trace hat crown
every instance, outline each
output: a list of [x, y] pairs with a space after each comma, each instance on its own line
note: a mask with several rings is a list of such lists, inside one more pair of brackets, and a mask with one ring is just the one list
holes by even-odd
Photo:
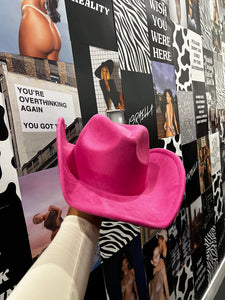
[[81, 133], [74, 149], [77, 172], [79, 179], [91, 188], [115, 194], [126, 195], [133, 195], [140, 194], [145, 188], [146, 177], [149, 160], [149, 138], [147, 128], [137, 125], [126, 125], [115, 123], [103, 115], [95, 115], [84, 128]]

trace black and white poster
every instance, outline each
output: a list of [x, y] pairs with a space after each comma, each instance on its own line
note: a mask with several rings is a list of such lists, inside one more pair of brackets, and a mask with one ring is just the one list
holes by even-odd
[[206, 96], [205, 90], [205, 86], [204, 82], [200, 82], [194, 81], [193, 84], [193, 93], [195, 109], [196, 129], [197, 138], [199, 138], [207, 135], [208, 133], [208, 114]]
[[209, 142], [208, 135], [197, 140], [197, 144], [198, 162], [199, 171], [200, 185], [200, 191], [202, 195], [212, 184], [212, 180], [211, 161], [210, 150], [209, 146]]
[[218, 129], [218, 118], [217, 105], [216, 90], [215, 77], [214, 62], [213, 53], [207, 49], [203, 49], [204, 68], [205, 78], [205, 84], [206, 98], [208, 110], [208, 119], [209, 133], [213, 133], [217, 131]]
[[134, 1], [132, 0], [113, 0], [114, 15], [119, 57], [120, 61], [120, 66], [122, 70], [138, 72], [151, 74], [151, 61], [148, 29], [146, 9], [145, 0]]
[[192, 81], [204, 82], [205, 81], [204, 74], [203, 55], [202, 40], [200, 35], [190, 30], [188, 30], [188, 36], [190, 48], [190, 57], [191, 71], [191, 75]]
[[169, 12], [168, 5], [165, 0], [146, 0], [146, 7], [148, 19], [149, 33], [150, 46], [151, 60], [171, 64], [173, 63], [173, 56], [171, 40], [172, 36], [171, 27], [169, 16]]
[[66, 0], [65, 2], [71, 41], [72, 43], [72, 48], [77, 44], [83, 44], [90, 45], [107, 49], [116, 50], [117, 48], [115, 32], [113, 14], [112, 1], [110, 0], [105, 1], [101, 0], [84, 1], [76, 0]]
[[16, 186], [13, 182], [9, 183], [7, 188], [4, 192], [0, 193], [0, 227], [2, 228], [1, 233], [0, 256], [0, 295], [1, 299], [6, 299], [10, 294], [14, 288], [31, 266], [32, 262], [30, 249], [27, 231], [23, 211], [22, 204], [20, 199], [16, 193]]
[[127, 124], [133, 125], [138, 124], [145, 125], [149, 132], [150, 143], [150, 147], [154, 148], [155, 145], [157, 145], [157, 138], [156, 115], [156, 108], [154, 98], [153, 84], [152, 79], [152, 75], [148, 74], [138, 73], [125, 71], [121, 71], [122, 77], [122, 84], [124, 96], [124, 100], [126, 104], [125, 117]]
[[[197, 149], [197, 145], [196, 141], [192, 142], [182, 146], [183, 160], [184, 165], [186, 173], [186, 197], [187, 205], [189, 205], [194, 201], [195, 201], [200, 194], [200, 184], [199, 179], [198, 162]], [[192, 155], [188, 154], [192, 153]]]

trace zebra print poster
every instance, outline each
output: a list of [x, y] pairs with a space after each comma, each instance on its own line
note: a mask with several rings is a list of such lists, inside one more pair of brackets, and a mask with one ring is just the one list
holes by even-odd
[[211, 51], [213, 50], [211, 27], [210, 8], [208, 1], [203, 0], [199, 0], [199, 5], [200, 23], [202, 40], [202, 44], [203, 48], [207, 49]]
[[216, 230], [216, 226], [214, 225], [209, 231], [206, 235], [204, 241], [206, 249], [206, 257], [207, 269], [207, 273], [208, 281], [210, 282], [212, 279], [218, 266], [218, 256], [217, 245]]
[[220, 263], [224, 257], [225, 251], [225, 236], [224, 223], [224, 219], [225, 215], [223, 214], [216, 224], [216, 232], [217, 240], [218, 258], [218, 259]]
[[185, 299], [190, 300], [195, 299], [194, 294], [194, 282], [192, 264], [192, 260], [191, 256], [189, 256], [186, 261], [183, 267], [183, 269], [182, 267], [174, 278], [176, 300], [180, 300]]
[[[221, 115], [219, 116], [223, 118], [224, 112], [222, 115], [222, 110], [223, 109], [225, 108], [224, 101], [224, 96], [225, 94], [224, 85], [223, 68], [221, 67], [223, 62], [222, 61], [222, 56], [214, 52], [214, 60], [215, 74], [216, 90], [217, 104], [217, 108], [221, 111], [219, 112]], [[224, 138], [224, 134], [222, 134], [221, 137], [222, 140]], [[221, 127], [220, 131], [220, 132], [223, 130]]]
[[224, 204], [223, 195], [222, 184], [221, 171], [216, 172], [218, 173], [213, 174], [213, 187], [214, 203], [215, 218], [214, 223], [216, 224], [219, 220], [220, 218], [224, 216]]
[[110, 220], [106, 220], [102, 222], [102, 223], [100, 231], [99, 246], [100, 244], [100, 253], [101, 257], [103, 260], [108, 259], [116, 253], [131, 241], [137, 236], [140, 234], [140, 228], [134, 225], [123, 222], [119, 222]]
[[150, 55], [149, 40], [145, 2], [144, 0], [113, 0], [114, 13], [115, 21], [116, 32], [120, 62], [121, 69], [124, 70], [151, 74], [151, 66]]

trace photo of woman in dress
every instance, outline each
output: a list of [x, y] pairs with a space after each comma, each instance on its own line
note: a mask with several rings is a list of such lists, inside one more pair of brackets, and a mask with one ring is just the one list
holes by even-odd
[[44, 227], [48, 230], [52, 231], [51, 236], [51, 240], [53, 240], [59, 229], [63, 220], [61, 216], [62, 212], [62, 210], [55, 206], [51, 205], [50, 205], [47, 212], [44, 214], [36, 213], [33, 218], [33, 223], [36, 224], [40, 224], [44, 222]]
[[111, 77], [112, 71], [113, 73], [114, 64], [112, 60], [108, 60], [104, 62], [96, 69], [95, 74], [98, 78], [100, 78], [99, 82], [104, 98], [106, 106], [106, 111], [113, 109], [113, 104], [115, 109], [125, 110], [123, 95], [121, 92], [118, 92], [114, 81]]
[[21, 5], [22, 16], [19, 29], [19, 47], [20, 55], [27, 56], [35, 57], [45, 59], [59, 61], [59, 54], [61, 47], [61, 39], [60, 34], [55, 24], [55, 23], [60, 22], [60, 15], [57, 10], [58, 6], [58, 0], [22, 0]]
[[122, 299], [125, 300], [139, 300], [139, 296], [137, 288], [136, 278], [135, 275], [135, 271], [133, 267], [132, 260], [132, 259], [128, 252], [124, 252], [122, 255], [121, 260], [121, 265], [120, 263], [121, 269], [121, 285]]
[[179, 133], [178, 125], [175, 108], [172, 92], [170, 89], [165, 89], [164, 92], [162, 100], [162, 112], [165, 119], [164, 125], [165, 137], [170, 137], [174, 136]]

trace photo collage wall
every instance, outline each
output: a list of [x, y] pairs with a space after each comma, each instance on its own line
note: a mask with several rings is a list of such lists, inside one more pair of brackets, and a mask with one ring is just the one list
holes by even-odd
[[[23, 28], [26, 24], [24, 11], [41, 15], [30, 3], [24, 8], [20, 0], [14, 0], [19, 12], [14, 27], [6, 34], [12, 38], [6, 43], [7, 38], [2, 29], [2, 52], [6, 53], [6, 62], [8, 73], [2, 68], [7, 79], [6, 86], [8, 97], [2, 92], [6, 102], [11, 104], [12, 116], [7, 122], [15, 128], [16, 143], [13, 148], [21, 166], [16, 168], [18, 176], [17, 195], [21, 197], [33, 262], [54, 238], [54, 234], [42, 226], [42, 234], [33, 219], [36, 213], [54, 209], [65, 218], [67, 208], [60, 190], [57, 162], [34, 169], [38, 153], [50, 149], [55, 156], [55, 116], [62, 114], [68, 122], [68, 136], [75, 133], [74, 144], [82, 128], [94, 114], [101, 114], [125, 124], [146, 126], [149, 133], [150, 148], [164, 148], [176, 153], [183, 162], [186, 173], [186, 187], [182, 206], [173, 223], [167, 228], [145, 228], [104, 218], [101, 228], [99, 240], [95, 252], [85, 299], [123, 299], [128, 290], [132, 299], [201, 299], [223, 259], [225, 251], [224, 206], [225, 178], [225, 1], [217, 0], [58, 0], [58, 11], [61, 19], [53, 22], [58, 33], [54, 37], [58, 48], [48, 50], [48, 55], [35, 51], [35, 45], [24, 43]], [[38, 98], [35, 105], [29, 94], [32, 89]], [[50, 196], [54, 182], [58, 182], [59, 189]], [[54, 111], [52, 107], [46, 110], [53, 98], [57, 103]], [[20, 59], [20, 70], [15, 70], [15, 58]], [[126, 275], [130, 273], [130, 280], [128, 285]], [[35, 71], [31, 72], [31, 62], [31, 58]], [[9, 13], [5, 0], [4, 10]], [[172, 176], [164, 181], [173, 180]], [[36, 196], [32, 202], [32, 194]]]

